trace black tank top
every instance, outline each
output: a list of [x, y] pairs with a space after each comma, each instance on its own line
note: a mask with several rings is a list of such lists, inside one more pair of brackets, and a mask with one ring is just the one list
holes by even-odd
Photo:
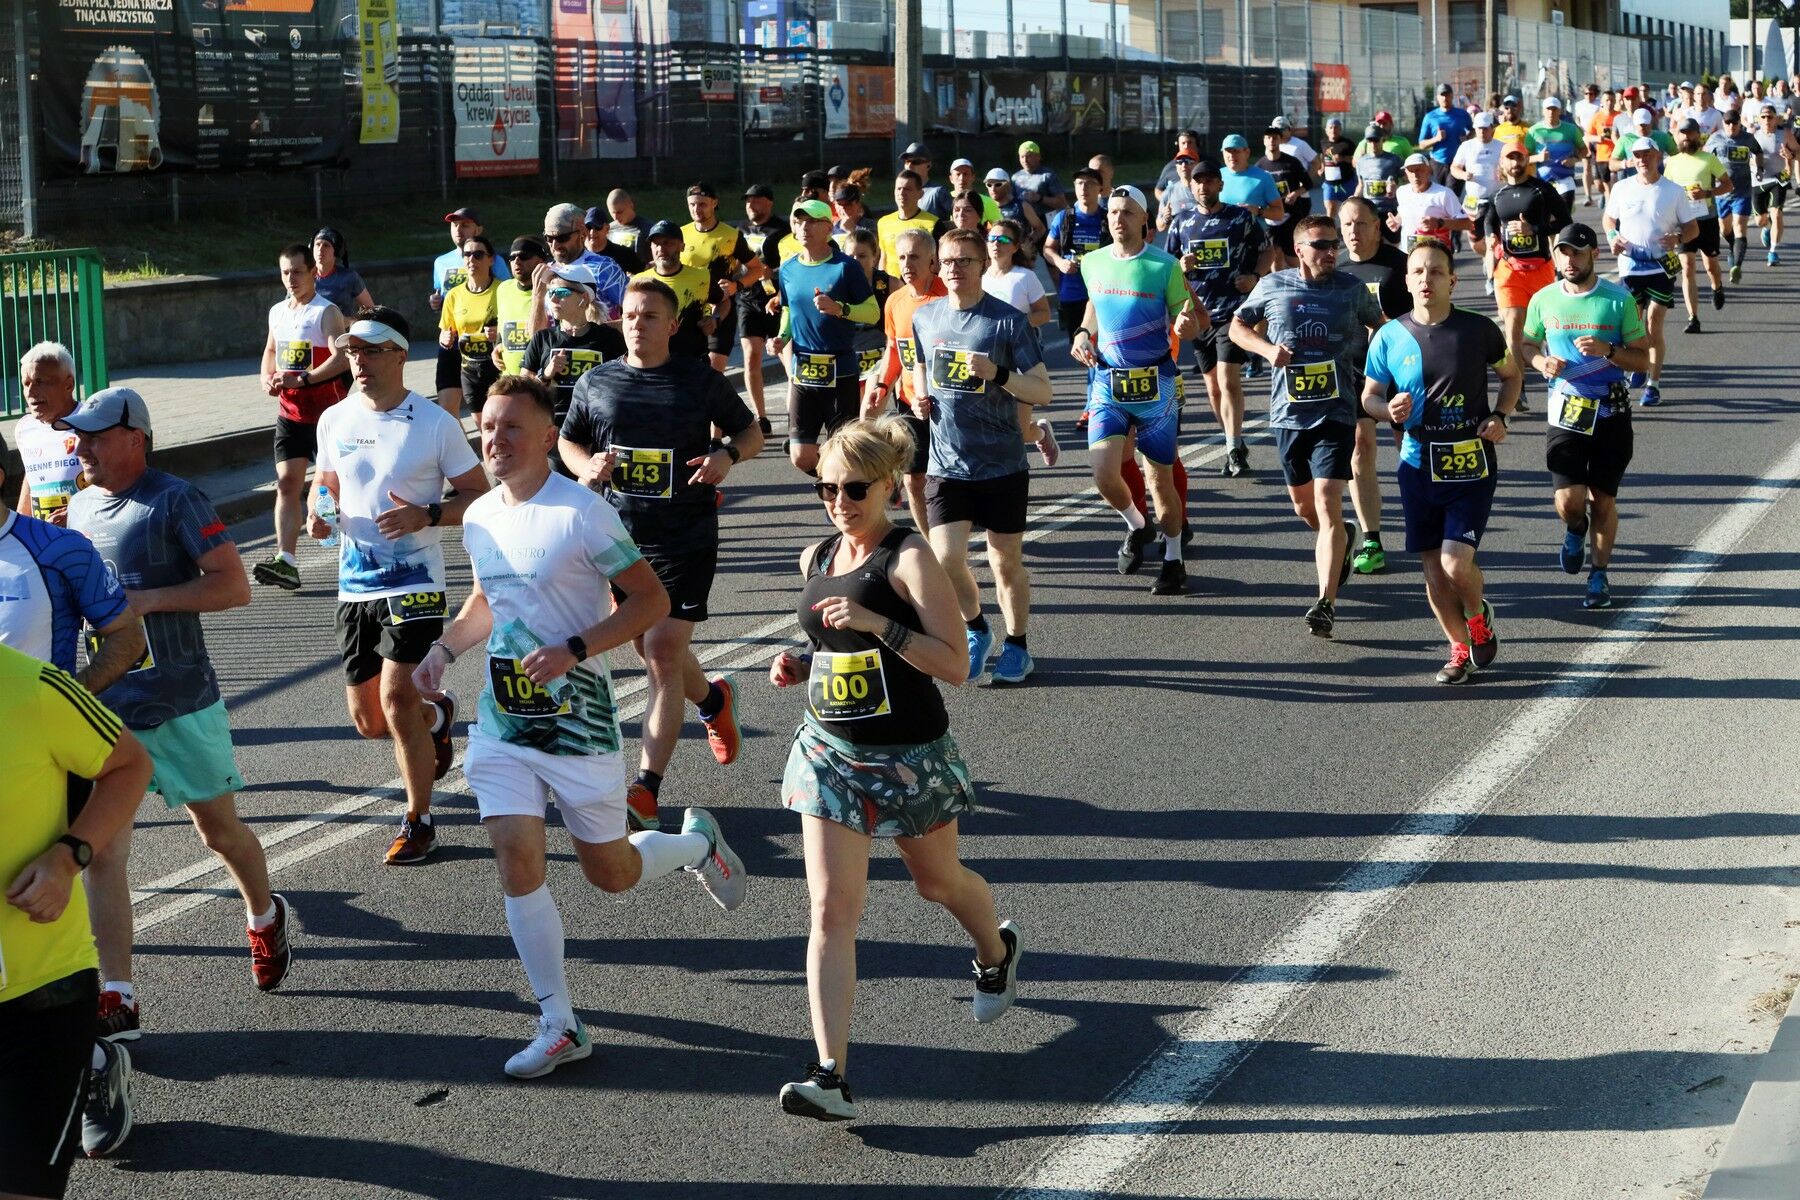
[[842, 575], [829, 574], [842, 535], [835, 535], [816, 547], [798, 607], [798, 623], [815, 648], [808, 690], [808, 709], [824, 731], [850, 742], [866, 746], [915, 745], [934, 741], [947, 731], [948, 716], [934, 681], [873, 635], [854, 630], [826, 628], [813, 606], [826, 598], [842, 596], [919, 634], [924, 630], [916, 609], [897, 594], [888, 578], [892, 563], [911, 530], [895, 526], [863, 564]]

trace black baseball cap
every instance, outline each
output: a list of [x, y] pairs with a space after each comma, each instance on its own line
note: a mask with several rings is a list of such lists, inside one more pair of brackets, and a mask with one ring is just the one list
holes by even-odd
[[476, 211], [468, 207], [459, 207], [444, 216], [443, 220], [447, 223], [466, 220], [478, 225], [483, 224]]
[[610, 223], [610, 216], [603, 208], [596, 206], [587, 209], [584, 216], [584, 226], [589, 229], [606, 229]]
[[718, 199], [717, 189], [707, 181], [698, 181], [690, 186], [687, 190], [686, 195], [691, 196], [698, 195]]
[[1589, 225], [1577, 222], [1567, 226], [1557, 235], [1552, 247], [1566, 247], [1588, 249], [1596, 249], [1599, 243], [1595, 230]]
[[850, 177], [851, 171], [849, 167], [841, 164], [830, 166], [826, 172], [828, 178], [835, 181], [840, 180], [845, 180]]
[[541, 240], [533, 237], [522, 236], [514, 239], [510, 247], [508, 257], [523, 253], [529, 253], [540, 258], [548, 259], [550, 256], [547, 248]]
[[651, 226], [646, 235], [647, 240], [653, 241], [661, 238], [670, 237], [680, 239], [682, 235], [680, 227], [672, 221], [664, 219], [658, 221]]
[[1677, 132], [1701, 132], [1701, 127], [1696, 118], [1689, 117], [1680, 122], [1677, 128]]
[[773, 189], [770, 185], [763, 183], [754, 183], [747, 187], [742, 194], [744, 198], [757, 198], [774, 200], [775, 196]]
[[932, 155], [923, 143], [915, 141], [909, 144], [902, 153], [901, 157], [903, 161], [916, 159], [920, 160], [931, 161]]
[[862, 197], [861, 190], [853, 184], [843, 184], [834, 190], [831, 195], [832, 200], [839, 203], [860, 202]]
[[1192, 164], [1190, 172], [1193, 177], [1209, 176], [1222, 178], [1222, 165], [1213, 158], [1202, 157]]

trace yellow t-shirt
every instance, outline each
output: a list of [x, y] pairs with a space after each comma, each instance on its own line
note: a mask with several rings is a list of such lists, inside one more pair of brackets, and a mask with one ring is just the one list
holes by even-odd
[[939, 220], [935, 215], [922, 210], [910, 218], [902, 218], [898, 212], [888, 213], [877, 220], [877, 234], [881, 249], [881, 269], [894, 278], [900, 278], [900, 267], [897, 248], [897, 238], [908, 229], [919, 229], [931, 235], [936, 230]]
[[696, 305], [701, 306], [701, 316], [706, 316], [705, 307], [712, 282], [710, 274], [705, 268], [686, 264], [675, 276], [664, 276], [657, 273], [653, 267], [633, 275], [633, 279], [654, 279], [663, 283], [675, 291], [679, 304], [678, 312], [683, 320], [690, 319], [690, 309]]
[[700, 268], [711, 273], [715, 262], [724, 259], [747, 261], [750, 256], [749, 249], [736, 228], [720, 221], [710, 231], [702, 231], [692, 222], [682, 226], [683, 249], [680, 257], [685, 266]]
[[497, 299], [502, 281], [493, 281], [480, 293], [471, 292], [466, 280], [446, 293], [441, 310], [440, 329], [454, 331], [459, 335], [457, 347], [465, 363], [488, 358], [494, 348], [487, 328], [497, 323]]
[[[68, 830], [68, 778], [71, 774], [91, 778], [99, 773], [123, 729], [120, 720], [66, 672], [0, 644], [0, 878], [8, 882]], [[57, 920], [39, 925], [11, 904], [0, 902], [0, 1003], [14, 999], [52, 982], [98, 965], [83, 885], [75, 881], [67, 907]]]
[[521, 288], [516, 282], [509, 281], [496, 285], [496, 317], [498, 325], [498, 338], [506, 374], [517, 374], [521, 368], [524, 354], [532, 335], [531, 327], [533, 290], [529, 285]]
[[1503, 142], [1516, 140], [1525, 141], [1530, 127], [1520, 122], [1499, 122], [1495, 128], [1495, 140]]
[[1683, 152], [1667, 158], [1664, 171], [1668, 178], [1686, 190], [1697, 186], [1704, 192], [1698, 201], [1705, 207], [1708, 218], [1716, 216], [1716, 206], [1713, 190], [1720, 180], [1729, 179], [1729, 170], [1717, 156], [1707, 151]]

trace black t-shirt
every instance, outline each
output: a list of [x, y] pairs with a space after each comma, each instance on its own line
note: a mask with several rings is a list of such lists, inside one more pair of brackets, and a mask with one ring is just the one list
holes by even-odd
[[598, 253], [619, 265], [628, 275], [640, 272], [647, 266], [645, 259], [633, 249], [615, 242], [608, 240]]
[[1321, 151], [1328, 161], [1334, 161], [1346, 167], [1353, 166], [1355, 144], [1352, 140], [1344, 137], [1329, 140]]
[[[764, 266], [771, 280], [778, 271], [780, 264], [778, 249], [782, 236], [790, 232], [790, 224], [773, 221], [763, 224], [746, 220], [736, 224], [742, 239], [754, 255]], [[763, 283], [759, 283], [741, 291], [738, 301], [754, 311], [764, 311], [772, 291]]]
[[756, 419], [725, 378], [705, 362], [674, 355], [661, 368], [639, 369], [620, 357], [590, 371], [579, 381], [560, 435], [596, 454], [612, 448], [621, 455], [607, 493], [639, 545], [687, 544], [716, 537], [715, 488], [687, 482], [697, 469], [687, 463], [708, 453], [713, 426], [732, 437], [746, 430]]
[[[603, 362], [624, 357], [626, 349], [622, 334], [613, 326], [592, 324], [578, 334], [566, 331], [558, 324], [536, 333], [529, 342], [521, 364], [523, 370], [553, 385], [557, 421], [560, 425], [569, 411], [575, 386], [586, 373]], [[552, 357], [557, 350], [567, 350], [569, 359], [566, 369], [552, 382], [547, 375]]]
[[[1338, 269], [1360, 280], [1377, 299], [1384, 317], [1391, 320], [1412, 310], [1412, 299], [1405, 282], [1407, 255], [1396, 246], [1383, 242], [1373, 257], [1363, 262], [1354, 261], [1347, 252], [1341, 254]], [[1359, 341], [1357, 359], [1360, 363], [1366, 354], [1368, 334], [1366, 329], [1358, 325], [1356, 335]]]
[[1290, 227], [1310, 212], [1310, 201], [1303, 194], [1313, 181], [1304, 167], [1297, 158], [1286, 153], [1280, 153], [1272, 158], [1265, 157], [1255, 164], [1272, 177], [1283, 202], [1286, 215], [1279, 227]]
[[[1565, 201], [1550, 184], [1540, 179], [1528, 177], [1523, 183], [1503, 185], [1493, 194], [1484, 212], [1484, 232], [1496, 239], [1495, 245], [1509, 258], [1536, 261], [1549, 261], [1551, 239], [1571, 222]], [[1522, 220], [1532, 227], [1531, 234], [1516, 238], [1506, 232], [1506, 226], [1514, 220]]]

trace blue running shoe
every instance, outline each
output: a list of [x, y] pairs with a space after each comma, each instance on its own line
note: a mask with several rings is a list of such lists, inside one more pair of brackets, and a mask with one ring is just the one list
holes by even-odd
[[1003, 644], [1000, 655], [992, 670], [990, 680], [991, 684], [1020, 684], [1035, 669], [1035, 663], [1027, 649], [1023, 646], [1008, 642]]
[[1779, 253], [1772, 249], [1767, 255], [1766, 264], [1771, 267], [1778, 266], [1780, 263]]
[[1579, 574], [1585, 555], [1584, 534], [1566, 531], [1558, 553], [1560, 565], [1564, 572], [1573, 575]]
[[1606, 569], [1596, 568], [1591, 571], [1583, 601], [1583, 607], [1587, 609], [1609, 608], [1612, 604]]
[[1661, 402], [1660, 389], [1657, 384], [1646, 384], [1641, 393], [1639, 403], [1641, 407], [1652, 407], [1659, 406]]
[[969, 656], [969, 682], [975, 682], [983, 673], [995, 639], [991, 628], [985, 631], [967, 630], [967, 641]]

